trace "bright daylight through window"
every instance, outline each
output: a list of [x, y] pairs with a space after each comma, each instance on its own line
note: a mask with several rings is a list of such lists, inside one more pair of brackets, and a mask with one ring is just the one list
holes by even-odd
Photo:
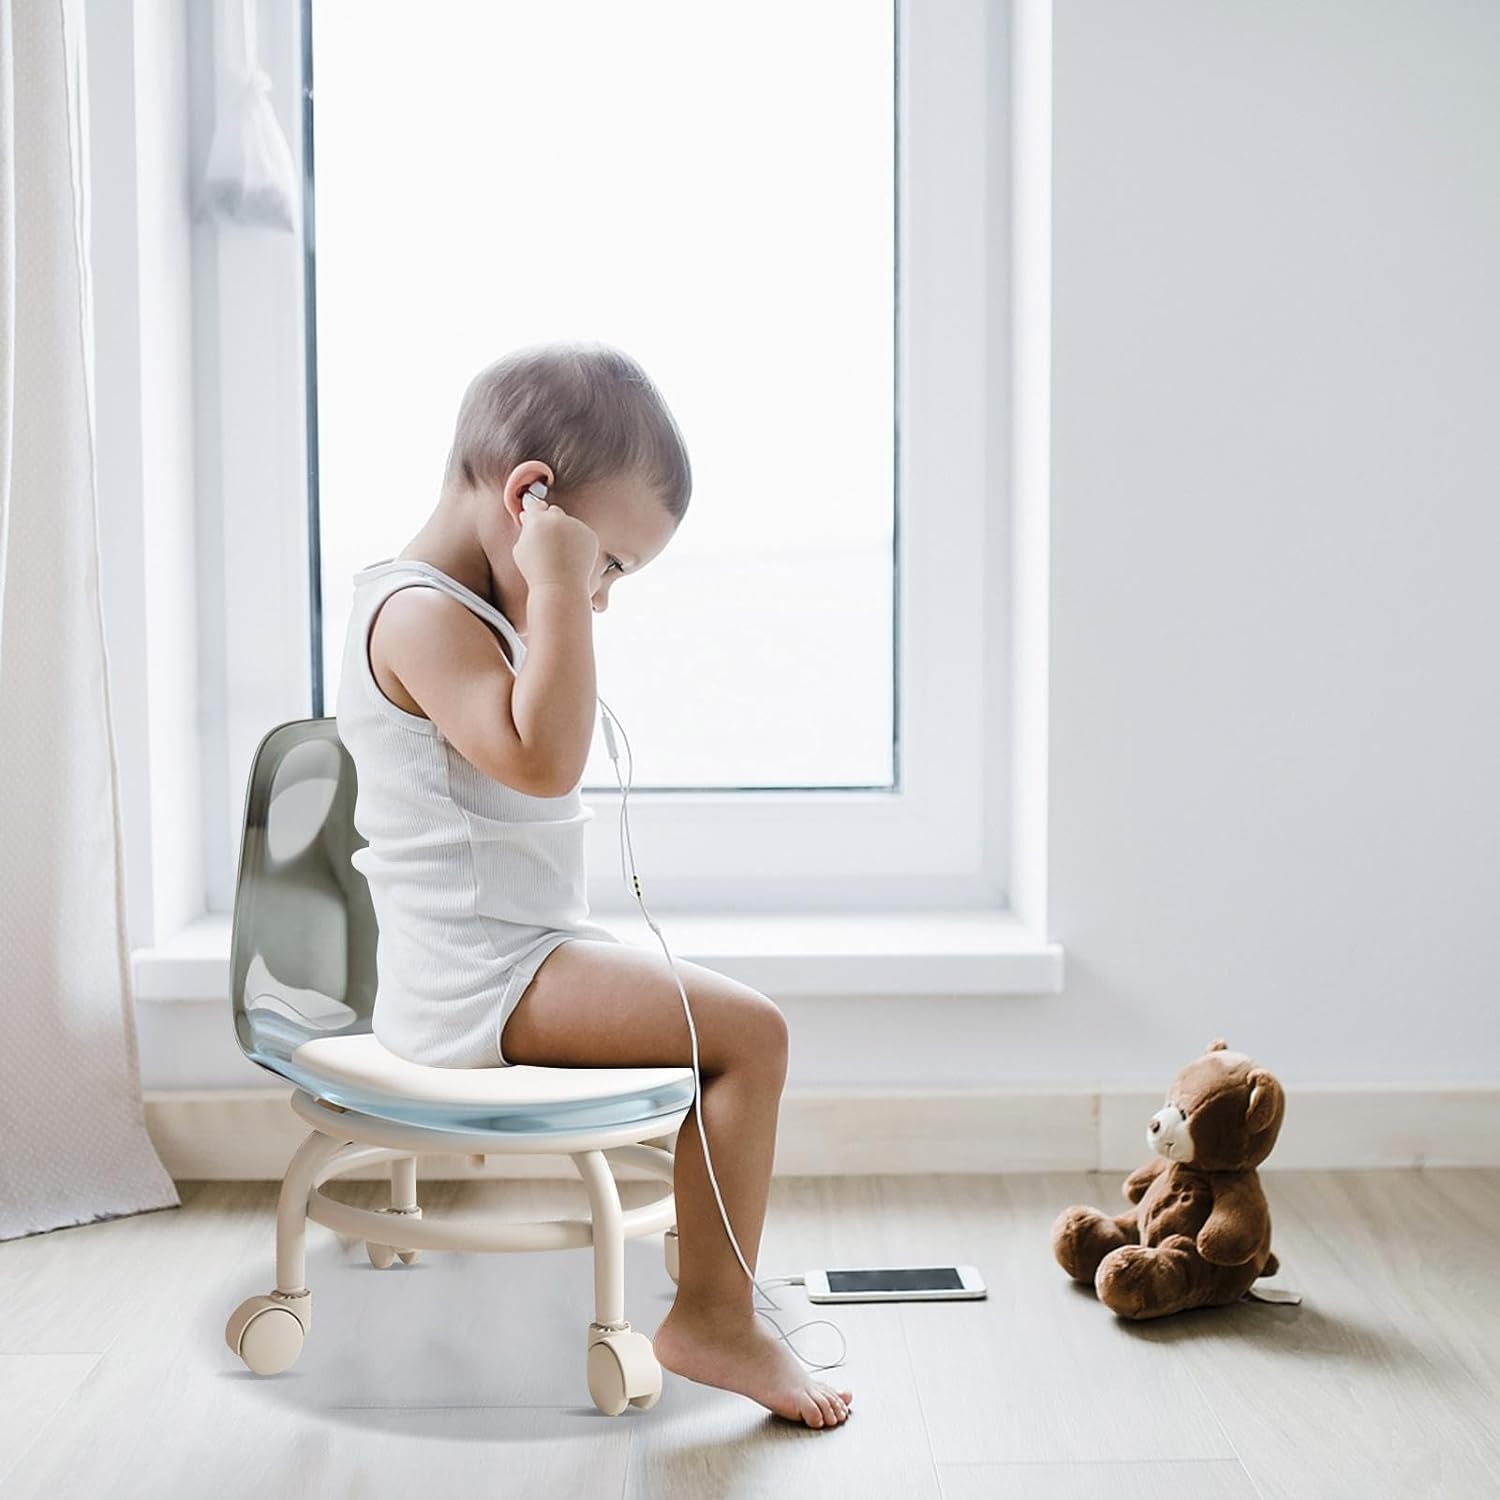
[[[891, 6], [860, 0], [778, 0], [746, 9], [679, 0], [545, 5], [456, 0], [413, 6], [311, 2], [315, 203], [318, 501], [321, 531], [324, 704], [333, 704], [354, 571], [401, 550], [435, 503], [459, 402], [469, 377], [509, 348], [546, 339], [599, 338], [632, 353], [659, 385], [687, 440], [695, 492], [677, 537], [643, 573], [616, 584], [595, 628], [599, 691], [631, 734], [636, 788], [883, 787], [893, 782], [895, 685], [895, 29]], [[596, 736], [584, 789], [616, 786], [601, 735]]]

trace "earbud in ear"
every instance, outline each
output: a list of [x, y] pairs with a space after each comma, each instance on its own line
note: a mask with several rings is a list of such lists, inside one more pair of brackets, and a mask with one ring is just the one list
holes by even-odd
[[539, 480], [531, 483], [523, 493], [522, 498], [523, 508], [527, 510], [546, 506], [546, 497], [549, 487], [543, 482]]

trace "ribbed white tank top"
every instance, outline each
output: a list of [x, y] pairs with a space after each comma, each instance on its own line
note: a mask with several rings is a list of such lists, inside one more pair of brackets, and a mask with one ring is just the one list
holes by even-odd
[[379, 689], [368, 660], [368, 638], [375, 612], [392, 592], [411, 585], [437, 588], [457, 599], [497, 631], [509, 646], [515, 673], [527, 649], [512, 625], [494, 606], [434, 566], [417, 560], [393, 559], [368, 566], [357, 573], [335, 711], [339, 735], [355, 763], [359, 780], [353, 822], [368, 844], [350, 859], [367, 880], [379, 931], [377, 1035], [384, 1025], [408, 1057], [443, 1046], [430, 1032], [434, 1024], [449, 1035], [453, 1055], [463, 1037], [481, 1032], [487, 1005], [505, 987], [504, 963], [517, 961], [537, 938], [529, 932], [496, 929], [474, 918], [608, 938], [615, 936], [589, 921], [584, 842], [594, 810], [583, 803], [578, 786], [556, 798], [529, 796], [480, 772], [451, 746], [433, 722], [395, 706]]

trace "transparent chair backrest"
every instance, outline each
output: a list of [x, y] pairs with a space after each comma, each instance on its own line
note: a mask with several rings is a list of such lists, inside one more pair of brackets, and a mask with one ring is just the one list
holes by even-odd
[[349, 860], [365, 844], [353, 824], [357, 784], [355, 765], [337, 735], [333, 717], [285, 723], [267, 734], [256, 751], [249, 779], [233, 920], [231, 975], [234, 1024], [239, 1046], [249, 1059], [332, 1103], [369, 1115], [446, 1130], [555, 1135], [660, 1120], [664, 1131], [675, 1128], [694, 1100], [694, 1076], [688, 1067], [595, 1070], [599, 1087], [541, 1105], [522, 1087], [513, 1100], [498, 1101], [483, 1090], [473, 1098], [405, 1097], [378, 1082], [320, 1073], [315, 1055], [331, 1050], [303, 1045], [322, 1038], [370, 1033], [375, 1000], [377, 926], [365, 879]]
[[249, 1059], [296, 1081], [300, 1071], [289, 1063], [295, 1047], [315, 1037], [370, 1031], [376, 990], [376, 923], [365, 879], [350, 863], [350, 855], [365, 844], [353, 825], [357, 783], [354, 763], [338, 737], [335, 720], [329, 717], [285, 723], [267, 734], [256, 751], [249, 779], [233, 920], [231, 976], [234, 1023], [239, 1046]]

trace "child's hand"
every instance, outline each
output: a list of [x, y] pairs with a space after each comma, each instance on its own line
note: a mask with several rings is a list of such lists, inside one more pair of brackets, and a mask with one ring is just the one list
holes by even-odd
[[584, 522], [568, 515], [555, 503], [541, 502], [524, 508], [520, 514], [520, 533], [513, 548], [513, 560], [530, 588], [551, 584], [580, 587], [586, 595], [592, 592], [594, 571], [599, 555], [599, 540], [596, 532]]

